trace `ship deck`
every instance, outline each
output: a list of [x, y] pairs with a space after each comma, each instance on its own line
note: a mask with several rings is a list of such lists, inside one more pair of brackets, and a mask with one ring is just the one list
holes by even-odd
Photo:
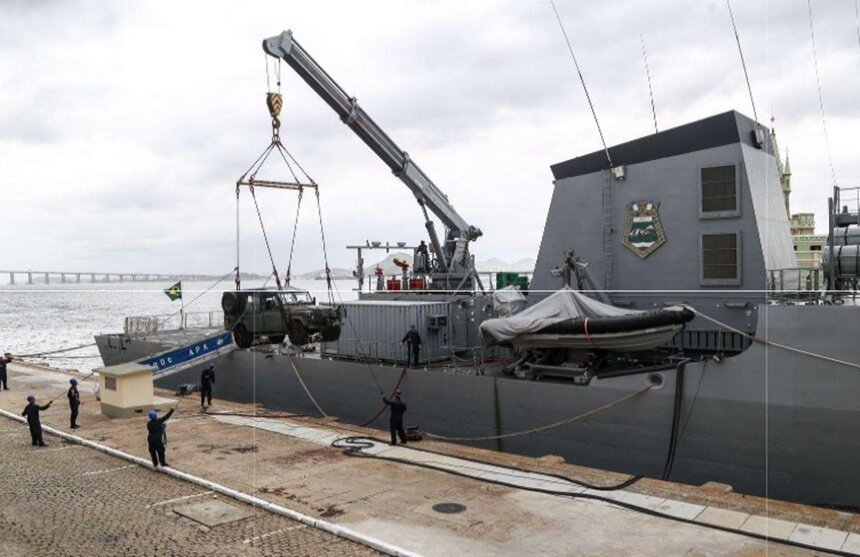
[[[531, 458], [427, 440], [393, 448], [379, 438], [379, 431], [338, 423], [335, 419], [276, 415], [254, 406], [217, 400], [209, 413], [202, 413], [195, 397], [184, 399], [168, 425], [168, 460], [179, 475], [183, 472], [385, 542], [393, 554], [450, 555], [590, 554], [807, 555], [811, 547], [860, 555], [860, 515], [736, 494], [721, 484], [696, 487], [646, 479], [622, 489], [608, 491], [594, 488], [622, 483], [628, 476], [567, 464], [557, 457]], [[203, 528], [193, 520], [179, 519], [186, 505], [212, 500], [215, 495], [142, 465], [86, 459], [57, 476], [58, 456], [68, 453], [79, 459], [89, 449], [58, 441], [51, 431], [68, 432], [136, 457], [147, 458], [145, 417], [114, 421], [101, 415], [89, 381], [82, 383], [81, 429], [70, 431], [64, 392], [72, 375], [30, 365], [11, 364], [10, 391], [0, 391], [0, 408], [20, 416], [25, 394], [33, 394], [42, 402], [59, 396], [57, 403], [42, 415], [49, 449], [30, 448], [25, 425], [1, 417], [3, 455], [18, 454], [35, 482], [71, 486], [67, 492], [47, 488], [38, 493], [39, 505], [71, 506], [92, 496], [92, 486], [73, 490], [83, 477], [100, 478], [123, 497], [103, 497], [99, 508], [134, 515], [134, 519], [158, 529], [166, 516], [173, 537], [210, 545], [229, 537], [254, 555], [338, 553], [373, 554], [368, 548], [340, 542], [333, 534], [306, 539], [316, 528], [280, 522], [261, 507], [239, 521]], [[43, 552], [45, 540], [26, 532], [39, 529], [39, 512], [5, 504], [4, 518], [15, 525], [8, 540], [20, 554]], [[85, 547], [94, 530], [111, 537], [110, 525], [88, 525], [56, 529], [67, 543]], [[355, 436], [370, 438], [360, 455], [350, 455], [331, 442]], [[143, 498], [128, 497], [143, 486], [158, 486], [164, 493]], [[156, 390], [163, 411], [179, 402], [169, 391]], [[442, 502], [463, 505], [462, 513], [442, 513], [433, 509]], [[172, 555], [197, 554], [193, 544], [173, 546]], [[4, 495], [20, 501], [13, 491], [29, 482], [10, 482]], [[744, 533], [769, 534], [771, 541], [747, 537]], [[649, 509], [665, 516], [643, 513], [630, 507]], [[781, 539], [806, 545], [807, 549], [784, 544]], [[561, 477], [595, 486], [590, 489]], [[162, 496], [168, 503], [151, 502]], [[141, 535], [138, 544], [150, 543]]]

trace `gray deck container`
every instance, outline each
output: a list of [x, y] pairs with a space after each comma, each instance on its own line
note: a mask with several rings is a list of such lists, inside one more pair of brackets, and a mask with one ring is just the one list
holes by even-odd
[[407, 363], [407, 347], [400, 341], [414, 324], [422, 340], [419, 362], [424, 363], [441, 360], [449, 357], [450, 319], [450, 309], [448, 302], [362, 300], [343, 303], [346, 313], [340, 338], [335, 342], [323, 343], [321, 349], [322, 356], [352, 359], [361, 358], [396, 363]]

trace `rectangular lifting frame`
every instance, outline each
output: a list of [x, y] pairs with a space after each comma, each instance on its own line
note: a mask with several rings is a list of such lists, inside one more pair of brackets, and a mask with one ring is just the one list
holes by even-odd
[[259, 187], [264, 188], [295, 190], [301, 191], [305, 188], [310, 188], [316, 190], [318, 186], [316, 184], [296, 182], [284, 182], [265, 180], [257, 180], [251, 179], [249, 180], [241, 180], [237, 181], [237, 188], [241, 186], [246, 186], [250, 188], [255, 188]]

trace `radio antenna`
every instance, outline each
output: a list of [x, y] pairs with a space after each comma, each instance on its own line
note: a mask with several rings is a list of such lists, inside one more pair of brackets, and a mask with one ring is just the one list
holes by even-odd
[[731, 7], [730, 0], [726, 0], [727, 6], [734, 32], [739, 53], [748, 90], [752, 106], [754, 119], [758, 125], [758, 120], [756, 107], [752, 91], [749, 77], [741, 45], [737, 28]]
[[643, 35], [640, 32], [640, 40], [644, 62], [645, 66], [650, 98], [653, 118], [655, 129], [655, 133], [659, 133], [657, 121], [655, 104], [648, 61]]
[[592, 102], [583, 76], [573, 50], [571, 44], [553, 0], [549, 0], [559, 24], [566, 43], [574, 64], [583, 88], [597, 128], [604, 150], [609, 168], [613, 166], [606, 142], [597, 117], [595, 109]]

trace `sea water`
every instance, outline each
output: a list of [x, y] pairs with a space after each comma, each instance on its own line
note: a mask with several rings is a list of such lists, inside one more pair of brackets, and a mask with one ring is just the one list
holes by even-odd
[[[15, 285], [0, 285], [0, 353], [9, 352], [15, 355], [38, 354], [81, 345], [89, 345], [77, 350], [42, 356], [29, 356], [24, 359], [61, 368], [88, 372], [103, 365], [93, 340], [94, 335], [105, 333], [122, 333], [126, 316], [157, 316], [168, 319], [169, 323], [178, 323], [181, 301], [170, 301], [164, 290], [173, 285], [174, 281], [159, 282], [133, 282]], [[189, 324], [201, 324], [212, 318], [217, 326], [221, 319], [220, 304], [222, 292], [233, 287], [232, 278], [218, 284], [200, 281], [182, 281], [182, 293]], [[308, 290], [321, 303], [327, 303], [328, 293], [325, 280], [293, 280], [292, 286]], [[334, 281], [334, 301], [357, 299], [355, 280]], [[262, 287], [263, 281], [242, 281], [242, 288]]]

